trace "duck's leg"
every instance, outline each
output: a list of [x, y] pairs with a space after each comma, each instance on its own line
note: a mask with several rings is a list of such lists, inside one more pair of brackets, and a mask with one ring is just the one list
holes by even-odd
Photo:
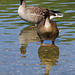
[[43, 44], [43, 41], [45, 40], [41, 40], [41, 46], [51, 46], [51, 44]]
[[45, 40], [41, 40], [41, 44], [43, 44], [43, 41]]
[[43, 44], [43, 41], [45, 40], [41, 40], [41, 44], [39, 45], [44, 46], [46, 44]]
[[54, 44], [54, 41], [52, 41], [52, 44]]

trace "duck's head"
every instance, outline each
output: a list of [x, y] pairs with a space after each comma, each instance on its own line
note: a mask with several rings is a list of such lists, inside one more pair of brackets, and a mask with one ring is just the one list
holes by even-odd
[[21, 4], [20, 2], [20, 5], [24, 4], [25, 6], [25, 0], [20, 0]]
[[43, 15], [45, 19], [49, 16], [50, 16], [49, 11], [48, 9], [45, 9], [42, 14], [43, 14]]
[[23, 0], [20, 0], [21, 3], [19, 4], [22, 5]]
[[43, 11], [43, 16], [45, 16], [45, 18], [50, 17], [50, 20], [57, 17], [63, 17], [63, 16], [59, 11], [55, 11], [46, 9]]

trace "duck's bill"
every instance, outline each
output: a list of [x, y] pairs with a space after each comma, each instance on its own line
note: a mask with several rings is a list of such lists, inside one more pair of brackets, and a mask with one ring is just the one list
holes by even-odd
[[58, 17], [63, 17], [63, 14], [59, 14], [55, 13], [55, 15], [50, 15], [50, 19], [52, 19]]
[[59, 13], [60, 14], [55, 13], [56, 17], [63, 17], [63, 14]]
[[50, 18], [51, 19], [58, 17], [63, 17], [63, 13], [62, 15], [60, 11], [49, 10]]

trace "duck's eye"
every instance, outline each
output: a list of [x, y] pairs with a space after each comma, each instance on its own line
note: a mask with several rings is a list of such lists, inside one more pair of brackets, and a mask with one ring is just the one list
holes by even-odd
[[45, 15], [45, 12], [43, 12], [43, 15]]

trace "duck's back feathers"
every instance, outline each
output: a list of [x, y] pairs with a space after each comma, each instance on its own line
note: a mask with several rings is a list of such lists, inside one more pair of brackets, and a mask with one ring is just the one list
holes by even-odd
[[25, 9], [30, 11], [30, 13], [32, 13], [35, 14], [33, 13], [40, 15], [42, 15], [42, 13], [44, 10], [44, 9], [40, 7], [30, 6], [28, 7], [25, 8]]

